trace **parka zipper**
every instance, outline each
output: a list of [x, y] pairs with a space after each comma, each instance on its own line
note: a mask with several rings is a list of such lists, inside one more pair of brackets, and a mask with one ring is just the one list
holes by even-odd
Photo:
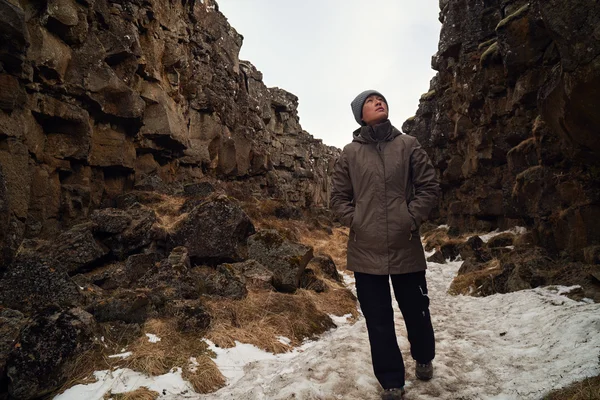
[[382, 142], [378, 142], [376, 146], [379, 155], [382, 162], [383, 172], [384, 194], [384, 202], [386, 229], [386, 245], [387, 261], [388, 273], [392, 272], [389, 259], [389, 247], [388, 218], [387, 195], [386, 172], [385, 165], [385, 161], [382, 150], [381, 145]]

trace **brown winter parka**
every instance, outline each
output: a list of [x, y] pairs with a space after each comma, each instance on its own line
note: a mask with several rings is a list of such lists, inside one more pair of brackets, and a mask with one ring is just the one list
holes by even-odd
[[332, 180], [331, 208], [343, 224], [350, 227], [347, 256], [347, 268], [352, 271], [378, 275], [411, 273], [426, 270], [426, 263], [418, 229], [421, 223], [437, 203], [440, 191], [439, 184], [433, 165], [415, 137], [404, 135], [387, 121], [373, 126], [364, 126], [354, 132], [354, 141], [346, 146], [335, 165]]

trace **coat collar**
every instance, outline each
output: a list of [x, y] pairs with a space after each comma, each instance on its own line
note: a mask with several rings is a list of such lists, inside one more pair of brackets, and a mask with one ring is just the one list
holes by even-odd
[[395, 128], [389, 119], [381, 123], [371, 126], [363, 126], [353, 132], [353, 141], [366, 144], [367, 143], [375, 143], [387, 141], [390, 141], [402, 133]]

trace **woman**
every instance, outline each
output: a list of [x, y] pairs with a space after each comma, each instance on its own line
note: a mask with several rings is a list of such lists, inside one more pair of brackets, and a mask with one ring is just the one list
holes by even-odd
[[382, 400], [402, 399], [404, 395], [405, 373], [404, 363], [397, 343], [389, 282], [391, 278], [395, 297], [404, 318], [411, 347], [411, 355], [416, 361], [416, 378], [429, 381], [433, 375], [432, 361], [435, 355], [435, 340], [429, 312], [429, 300], [425, 276], [426, 262], [419, 234], [419, 226], [436, 204], [439, 196], [439, 184], [431, 161], [416, 139], [397, 130], [388, 119], [388, 106], [385, 97], [375, 90], [368, 90], [358, 95], [351, 104], [354, 117], [361, 127], [354, 132], [353, 141], [345, 147], [335, 166], [332, 178], [331, 208], [343, 224], [350, 227], [347, 256], [347, 269], [354, 271], [359, 302], [367, 324], [374, 373], [384, 390]]

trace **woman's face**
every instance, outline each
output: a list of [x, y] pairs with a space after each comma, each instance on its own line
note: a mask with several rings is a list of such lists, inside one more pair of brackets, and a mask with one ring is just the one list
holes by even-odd
[[362, 119], [366, 125], [372, 125], [377, 124], [384, 121], [388, 118], [388, 107], [384, 100], [381, 96], [377, 95], [370, 95], [365, 101], [363, 105], [362, 112]]

